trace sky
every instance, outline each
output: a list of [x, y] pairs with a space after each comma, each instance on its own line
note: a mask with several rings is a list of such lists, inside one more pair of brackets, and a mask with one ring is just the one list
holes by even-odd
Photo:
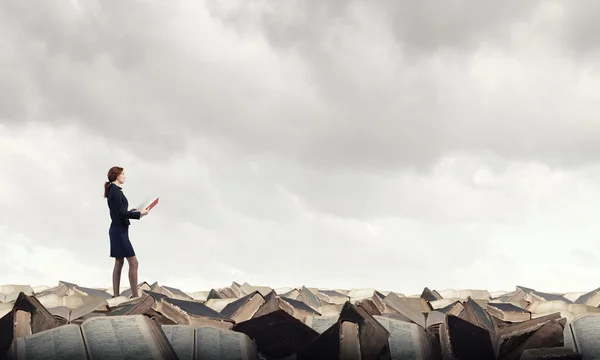
[[[232, 281], [272, 287], [372, 288], [419, 295], [423, 288], [509, 290], [521, 285], [549, 292], [589, 291], [599, 286], [600, 253], [600, 37], [597, 1], [477, 1], [434, 2], [315, 1], [218, 0], [188, 1], [5, 0], [0, 3], [0, 265], [0, 284], [55, 285], [60, 279], [90, 287], [110, 288], [113, 262], [109, 255], [109, 213], [102, 189], [110, 166], [124, 166], [127, 181], [122, 188], [131, 205], [157, 195], [161, 200], [148, 216], [131, 222], [130, 237], [139, 261], [139, 280], [177, 287], [189, 292], [229, 286]], [[126, 264], [120, 286], [128, 287]]]

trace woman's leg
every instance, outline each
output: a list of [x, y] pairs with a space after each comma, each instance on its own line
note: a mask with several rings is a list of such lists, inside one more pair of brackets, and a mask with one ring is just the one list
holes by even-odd
[[119, 296], [120, 292], [120, 283], [121, 273], [124, 263], [124, 259], [122, 258], [115, 258], [115, 263], [113, 271], [113, 275], [112, 279], [113, 285], [113, 296], [115, 297]]
[[127, 257], [127, 258], [129, 265], [129, 280], [132, 293], [132, 298], [138, 297], [138, 266], [139, 264], [137, 259], [135, 255], [131, 257]]

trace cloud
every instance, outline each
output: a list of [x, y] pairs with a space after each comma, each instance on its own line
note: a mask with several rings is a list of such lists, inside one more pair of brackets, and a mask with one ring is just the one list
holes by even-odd
[[[474, 0], [434, 7], [427, 3], [311, 2], [171, 2], [167, 5], [154, 2], [47, 1], [42, 4], [10, 0], [0, 4], [0, 65], [4, 70], [0, 75], [0, 160], [9, 170], [0, 173], [0, 216], [6, 245], [22, 237], [30, 239], [29, 248], [10, 247], [10, 266], [21, 262], [24, 251], [61, 254], [89, 266], [88, 283], [109, 282], [100, 269], [110, 268], [107, 211], [101, 188], [108, 169], [115, 164], [125, 167], [129, 180], [124, 190], [132, 203], [154, 195], [162, 200], [151, 216], [133, 224], [131, 233], [143, 276], [196, 289], [237, 280], [274, 286], [378, 287], [416, 293], [423, 287], [503, 287], [510, 284], [554, 286], [542, 276], [563, 262], [564, 278], [582, 269], [570, 252], [597, 247], [598, 177], [598, 66], [595, 61], [591, 19], [577, 17], [594, 9], [591, 3], [527, 2], [510, 1], [484, 6]], [[590, 277], [565, 286], [595, 288]], [[52, 276], [70, 271], [58, 262]]]
[[560, 11], [558, 11], [558, 16], [564, 20], [565, 26], [563, 30], [559, 35], [563, 43], [564, 47], [586, 57], [591, 60], [590, 56], [597, 54], [599, 49], [598, 44], [598, 24], [595, 20], [593, 14], [600, 10], [599, 3], [588, 0], [569, 6], [560, 7]]
[[[25, 235], [16, 233], [10, 234], [2, 232], [3, 241], [2, 248], [3, 271], [0, 277], [0, 284], [28, 284], [34, 287], [39, 285], [54, 286], [61, 280], [78, 283], [84, 286], [106, 288], [107, 281], [103, 278], [112, 273], [109, 266], [101, 267], [90, 265], [83, 259], [77, 257], [72, 250], [43, 245]], [[77, 270], [68, 272], [64, 269]]]
[[301, 1], [274, 6], [259, 2], [251, 5], [237, 1], [236, 6], [212, 1], [212, 13], [243, 35], [257, 31], [265, 36], [275, 48], [286, 50], [286, 54], [299, 54], [311, 70], [320, 95], [336, 113], [326, 122], [332, 131], [321, 131], [320, 146], [311, 146], [311, 160], [323, 162], [330, 166], [359, 165], [372, 168], [397, 168], [404, 165], [431, 166], [445, 153], [455, 151], [490, 151], [504, 157], [547, 162], [562, 166], [591, 162], [598, 152], [593, 138], [598, 135], [589, 114], [598, 113], [591, 78], [598, 77], [598, 68], [588, 57], [566, 52], [572, 44], [560, 34], [580, 29], [578, 13], [592, 5], [509, 1], [485, 6], [476, 1], [463, 1], [441, 6], [423, 2], [416, 5], [402, 2], [372, 4], [360, 1], [334, 1], [321, 4]]
[[[386, 177], [365, 173], [320, 172], [282, 159], [245, 154], [209, 140], [196, 140], [185, 154], [166, 163], [147, 161], [135, 154], [106, 145], [110, 142], [79, 127], [61, 128], [33, 125], [26, 127], [1, 127], [0, 136], [2, 163], [13, 164], [11, 171], [2, 173], [0, 197], [2, 222], [6, 266], [2, 272], [32, 283], [52, 282], [48, 278], [76, 276], [83, 285], [110, 287], [111, 260], [108, 256], [108, 213], [100, 191], [108, 168], [116, 164], [124, 166], [128, 180], [123, 189], [131, 203], [149, 196], [161, 196], [159, 206], [145, 219], [133, 222], [130, 235], [140, 261], [140, 278], [194, 291], [228, 285], [232, 280], [273, 286], [376, 287], [417, 294], [423, 286], [437, 287], [508, 288], [516, 283], [560, 287], [539, 277], [557, 262], [569, 264], [561, 254], [596, 245], [597, 223], [595, 217], [600, 191], [595, 180], [599, 169], [588, 168], [586, 172], [559, 171], [542, 164], [506, 163], [468, 156], [448, 158], [437, 164], [429, 175], [402, 172]], [[561, 287], [588, 288], [594, 280], [582, 278]], [[580, 260], [563, 267], [565, 274], [579, 272]], [[481, 183], [482, 171], [495, 181]], [[37, 260], [25, 263], [27, 252]]]
[[470, 50], [479, 46], [482, 41], [504, 40], [514, 23], [526, 20], [533, 14], [537, 7], [535, 2], [508, 1], [484, 5], [480, 2], [471, 0], [440, 4], [428, 1], [416, 3], [408, 1], [373, 3], [366, 1], [353, 1], [337, 0], [317, 3], [304, 0], [284, 3], [272, 4], [266, 1], [244, 2], [220, 2], [212, 0], [208, 2], [211, 13], [236, 27], [240, 32], [247, 32], [255, 26], [260, 28], [274, 45], [284, 48], [294, 47], [310, 52], [324, 49], [320, 46], [325, 44], [323, 34], [329, 34], [341, 29], [348, 30], [348, 34], [360, 33], [367, 19], [372, 21], [371, 27], [379, 28], [382, 22], [391, 29], [391, 33], [397, 41], [410, 51], [430, 53], [445, 47], [461, 50]]
[[594, 252], [590, 252], [590, 250], [576, 249], [571, 249], [570, 254], [575, 260], [583, 265], [591, 267], [597, 267], [600, 259]]
[[[308, 2], [273, 6], [258, 2], [252, 6], [235, 3], [177, 3], [167, 7], [153, 3], [130, 4], [126, 9], [112, 2], [80, 2], [77, 8], [66, 2], [48, 2], [32, 11], [23, 0], [3, 3], [3, 42], [8, 50], [1, 63], [12, 70], [3, 74], [4, 100], [0, 104], [0, 114], [8, 121], [75, 122], [149, 158], [165, 161], [183, 152], [191, 137], [202, 136], [226, 140], [243, 151], [255, 154], [278, 154], [311, 167], [381, 171], [408, 168], [428, 169], [450, 151], [491, 152], [503, 157], [546, 162], [561, 166], [591, 163], [597, 154], [597, 131], [591, 115], [598, 112], [594, 83], [599, 69], [588, 57], [564, 53], [565, 44], [539, 30], [573, 29], [576, 4], [505, 2], [490, 7], [467, 1], [442, 9], [421, 3], [413, 9], [400, 2], [388, 8], [363, 2], [333, 2], [319, 5]], [[134, 22], [121, 20], [129, 12], [138, 13]], [[418, 60], [411, 59], [411, 51], [420, 53]], [[240, 26], [241, 18], [252, 23]]]

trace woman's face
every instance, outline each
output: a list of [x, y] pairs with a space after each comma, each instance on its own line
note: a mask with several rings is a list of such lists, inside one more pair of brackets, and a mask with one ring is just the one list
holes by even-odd
[[125, 183], [126, 178], [124, 170], [117, 178], [117, 181], [121, 184]]

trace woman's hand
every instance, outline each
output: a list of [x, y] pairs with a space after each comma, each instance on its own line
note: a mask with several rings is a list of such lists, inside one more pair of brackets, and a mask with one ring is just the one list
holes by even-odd
[[145, 209], [140, 212], [141, 213], [141, 217], [142, 217], [148, 214], [149, 212], [149, 210]]

